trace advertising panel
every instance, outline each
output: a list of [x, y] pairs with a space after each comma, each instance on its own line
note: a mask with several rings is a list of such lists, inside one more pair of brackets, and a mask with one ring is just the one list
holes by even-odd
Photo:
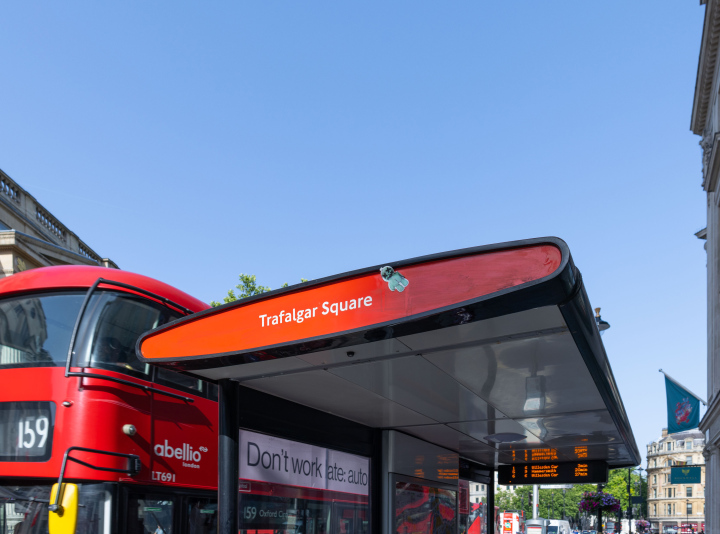
[[245, 430], [240, 430], [240, 449], [239, 478], [246, 480], [254, 480], [278, 484], [335, 491], [368, 496], [370, 484], [369, 476], [369, 459], [342, 452]]

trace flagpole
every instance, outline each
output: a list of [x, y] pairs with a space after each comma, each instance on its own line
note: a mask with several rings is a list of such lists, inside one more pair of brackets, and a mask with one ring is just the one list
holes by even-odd
[[678, 386], [690, 393], [698, 399], [701, 403], [707, 407], [707, 405], [706, 401], [686, 387], [677, 381], [677, 380], [670, 376], [661, 369], [659, 369], [659, 373], [660, 371], [665, 377]]

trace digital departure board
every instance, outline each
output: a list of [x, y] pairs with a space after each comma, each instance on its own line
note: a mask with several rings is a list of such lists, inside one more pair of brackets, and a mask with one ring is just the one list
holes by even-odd
[[608, 466], [606, 462], [599, 461], [556, 462], [529, 464], [507, 465], [500, 465], [498, 471], [498, 483], [504, 485], [541, 484], [552, 483], [605, 483], [608, 479]]

